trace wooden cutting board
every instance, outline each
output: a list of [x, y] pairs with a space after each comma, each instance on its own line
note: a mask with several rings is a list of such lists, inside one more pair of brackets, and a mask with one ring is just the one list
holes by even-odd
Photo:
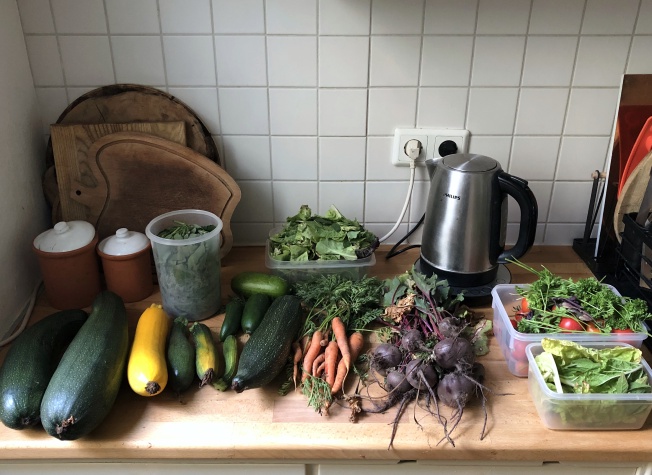
[[181, 121], [174, 122], [152, 123], [99, 124], [73, 125], [54, 124], [50, 128], [56, 171], [56, 179], [58, 194], [58, 204], [59, 220], [90, 220], [89, 207], [71, 198], [73, 183], [81, 182], [93, 186], [100, 178], [93, 174], [88, 164], [88, 152], [94, 142], [100, 138], [119, 131], [133, 131], [146, 133], [171, 140], [182, 145], [186, 145], [185, 123]]
[[133, 132], [119, 132], [105, 136], [94, 142], [88, 152], [88, 164], [91, 174], [99, 178], [96, 183], [74, 182], [70, 195], [72, 199], [87, 206], [89, 210], [89, 221], [96, 226], [100, 239], [112, 234], [121, 226], [143, 233], [149, 221], [161, 214], [178, 209], [200, 209], [212, 212], [223, 220], [222, 241], [222, 256], [226, 255], [232, 246], [231, 217], [241, 195], [239, 187], [230, 175], [214, 162], [188, 147], [152, 135]]
[[[209, 130], [191, 108], [175, 97], [163, 91], [151, 87], [135, 84], [114, 84], [101, 87], [88, 92], [74, 101], [61, 113], [56, 122], [58, 124], [111, 124], [153, 122], [166, 122], [181, 121], [185, 123], [186, 145], [221, 166], [222, 164], [217, 148]], [[42, 185], [44, 194], [52, 209], [52, 221], [56, 222], [62, 219], [59, 201], [59, 193], [52, 140], [50, 138], [46, 150], [46, 171], [43, 177]]]

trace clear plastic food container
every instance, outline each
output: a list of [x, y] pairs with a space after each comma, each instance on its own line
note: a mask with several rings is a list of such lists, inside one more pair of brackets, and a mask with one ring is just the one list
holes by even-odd
[[[369, 270], [377, 262], [374, 253], [365, 258], [353, 260], [340, 260], [306, 261], [302, 262], [292, 261], [282, 261], [273, 259], [270, 254], [270, 242], [268, 238], [266, 243], [265, 260], [266, 266], [274, 274], [282, 277], [291, 283], [309, 280], [323, 274], [338, 274], [346, 277], [352, 280], [359, 280], [366, 276]], [[281, 229], [273, 229], [270, 233], [270, 235], [276, 234]]]
[[[519, 377], [526, 377], [528, 373], [528, 361], [525, 350], [528, 344], [540, 342], [542, 338], [547, 337], [565, 340], [571, 340], [583, 345], [588, 342], [625, 343], [639, 348], [647, 337], [647, 333], [630, 333], [610, 334], [586, 332], [582, 333], [577, 332], [569, 333], [546, 333], [534, 334], [518, 332], [513, 327], [508, 316], [514, 313], [513, 308], [518, 305], [521, 298], [516, 291], [517, 285], [505, 284], [499, 284], [494, 287], [492, 291], [493, 331], [511, 373]], [[607, 285], [616, 295], [621, 295], [616, 289]], [[527, 283], [517, 286], [527, 288]]]
[[[625, 430], [640, 429], [645, 422], [652, 408], [652, 393], [634, 394], [589, 394], [559, 393], [552, 391], [546, 384], [533, 357], [543, 352], [542, 344], [538, 343], [528, 344], [525, 351], [528, 361], [528, 385], [530, 394], [542, 422], [547, 428], [555, 430]], [[581, 345], [590, 348], [607, 348], [619, 346], [632, 346], [622, 343], [592, 342]], [[647, 374], [648, 380], [652, 377], [652, 371], [648, 363], [643, 360], [642, 365]]]
[[[220, 233], [222, 229], [222, 222], [219, 217], [209, 211], [185, 209], [166, 213], [153, 219], [146, 227], [146, 235], [151, 241], [153, 254], [164, 310], [172, 317], [182, 316], [191, 321], [203, 320], [215, 314], [221, 305], [221, 290]], [[178, 222], [200, 226], [215, 225], [213, 230], [197, 237], [179, 240], [162, 238], [157, 235]]]

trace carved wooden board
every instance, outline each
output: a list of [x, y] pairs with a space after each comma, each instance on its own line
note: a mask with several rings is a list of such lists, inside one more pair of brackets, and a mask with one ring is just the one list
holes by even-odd
[[100, 178], [92, 173], [88, 163], [89, 158], [87, 154], [93, 143], [100, 138], [119, 131], [133, 131], [146, 133], [171, 140], [182, 145], [186, 145], [185, 124], [181, 121], [175, 122], [151, 123], [99, 124], [75, 125], [66, 125], [56, 124], [51, 126], [50, 130], [56, 170], [56, 180], [58, 192], [60, 220], [89, 220], [89, 209], [84, 204], [72, 199], [70, 195], [73, 187], [73, 183], [80, 182], [92, 187]]
[[222, 238], [222, 256], [226, 255], [232, 246], [232, 235], [230, 221], [234, 210], [241, 196], [239, 187], [230, 175], [213, 161], [189, 148], [152, 135], [133, 132], [118, 132], [101, 138], [95, 142], [89, 150], [88, 164], [92, 175], [101, 178], [94, 184], [76, 182], [69, 196], [74, 200], [87, 206], [89, 210], [89, 221], [96, 226], [100, 239], [112, 234], [120, 227], [142, 232], [153, 218], [166, 212], [182, 209], [200, 209], [212, 212], [221, 218], [223, 223]]
[[[184, 121], [187, 146], [220, 165], [222, 164], [217, 148], [209, 130], [191, 108], [175, 97], [163, 91], [151, 87], [135, 84], [112, 84], [89, 91], [74, 101], [61, 113], [56, 122], [58, 124], [106, 124]], [[49, 140], [46, 151], [46, 169], [42, 184], [45, 197], [52, 208], [52, 220], [56, 222], [62, 219], [59, 203], [59, 193], [52, 141]]]

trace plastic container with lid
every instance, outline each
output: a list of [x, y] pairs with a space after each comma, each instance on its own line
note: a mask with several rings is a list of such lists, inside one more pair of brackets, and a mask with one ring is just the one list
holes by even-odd
[[[172, 317], [182, 316], [190, 321], [203, 320], [217, 313], [221, 305], [221, 290], [220, 235], [223, 225], [221, 219], [213, 213], [204, 210], [186, 209], [166, 213], [154, 218], [147, 226], [145, 232], [151, 243], [163, 308]], [[168, 239], [157, 236], [160, 232], [181, 222], [190, 225], [206, 226], [213, 225], [214, 229], [207, 233], [186, 239]]]
[[90, 223], [83, 221], [58, 222], [53, 228], [38, 235], [33, 242], [33, 251], [37, 255], [44, 282], [46, 296], [51, 306], [60, 309], [70, 309], [90, 306], [101, 289], [98, 258], [95, 252], [95, 247], [98, 241], [95, 229]]
[[107, 289], [113, 291], [126, 302], [134, 302], [142, 300], [150, 295], [153, 290], [153, 284], [151, 258], [151, 243], [145, 234], [119, 227], [115, 234], [104, 239], [97, 245], [97, 252], [101, 259]]

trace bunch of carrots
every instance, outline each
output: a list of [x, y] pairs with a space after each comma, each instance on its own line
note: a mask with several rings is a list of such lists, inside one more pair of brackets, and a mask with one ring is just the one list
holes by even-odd
[[364, 341], [362, 331], [367, 324], [374, 320], [381, 314], [380, 301], [382, 282], [374, 278], [365, 278], [360, 281], [353, 281], [337, 276], [320, 276], [316, 281], [297, 286], [297, 294], [309, 309], [301, 340], [294, 345], [293, 378], [295, 387], [299, 387], [308, 400], [308, 404], [321, 414], [327, 414], [334, 398], [344, 393], [344, 384], [355, 362], [362, 352]]

